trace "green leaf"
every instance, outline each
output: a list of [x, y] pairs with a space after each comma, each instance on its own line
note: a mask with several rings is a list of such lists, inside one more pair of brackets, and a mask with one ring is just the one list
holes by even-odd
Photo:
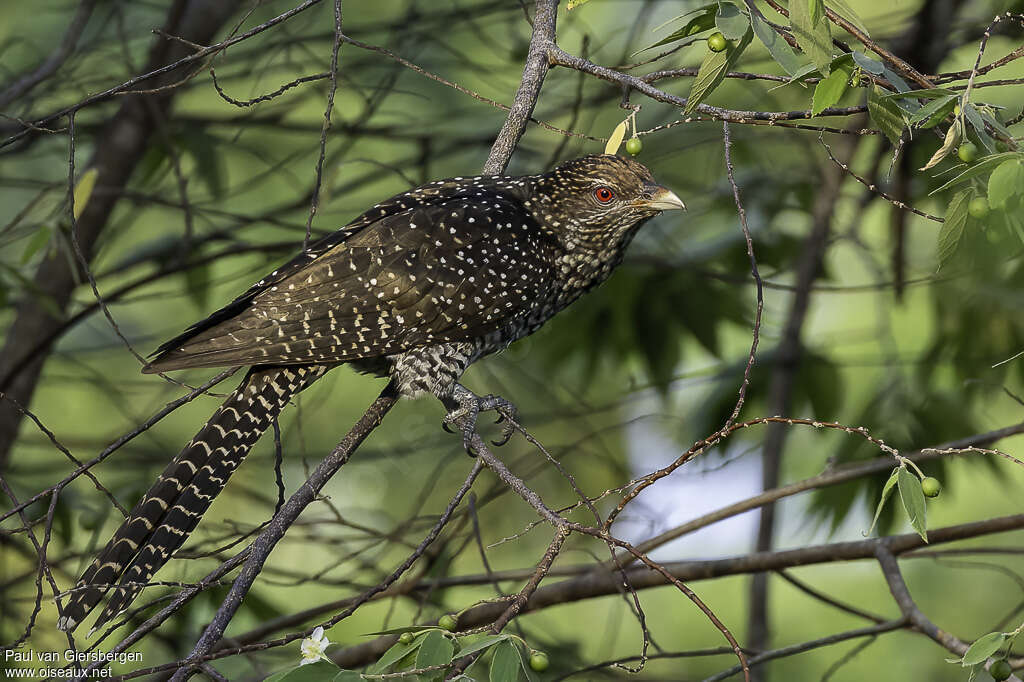
[[94, 189], [99, 173], [98, 169], [94, 168], [90, 168], [84, 172], [79, 180], [76, 184], [73, 191], [73, 201], [74, 199], [73, 214], [76, 221], [79, 218], [87, 205]]
[[1002, 632], [993, 632], [982, 636], [973, 642], [966, 652], [961, 660], [962, 667], [966, 667], [984, 662], [989, 657], [996, 653], [1002, 646], [1007, 638]]
[[798, 0], [790, 3], [790, 16], [793, 32], [801, 48], [825, 77], [829, 74], [832, 60], [832, 46], [828, 20], [822, 15], [817, 21], [811, 16], [810, 7], [811, 2], [804, 0]]
[[496, 647], [491, 663], [489, 679], [490, 682], [518, 682], [521, 665], [519, 649], [509, 641], [504, 641]]
[[483, 638], [459, 650], [458, 655], [461, 658], [477, 652], [491, 647], [501, 642], [509, 639], [509, 635], [491, 635]]
[[377, 662], [371, 667], [371, 671], [375, 673], [380, 673], [384, 672], [391, 666], [411, 653], [419, 649], [423, 642], [424, 638], [417, 638], [407, 644], [401, 642], [397, 642], [385, 652]]
[[968, 217], [968, 207], [972, 192], [967, 189], [954, 195], [950, 202], [941, 228], [938, 237], [938, 257], [940, 270], [947, 263], [954, 254], [959, 246]]
[[325, 661], [318, 661], [314, 663], [295, 667], [275, 674], [267, 678], [265, 682], [326, 682], [335, 678], [339, 670], [336, 664]]
[[49, 243], [52, 236], [52, 231], [50, 227], [42, 224], [28, 241], [21, 255], [20, 261], [22, 265], [26, 264], [37, 252]]
[[739, 56], [752, 40], [752, 32], [749, 28], [740, 41], [731, 45], [724, 51], [717, 53], [709, 51], [705, 57], [693, 82], [688, 96], [684, 114], [692, 113], [700, 102], [704, 100], [724, 79], [726, 74], [735, 63]]
[[364, 679], [362, 675], [356, 671], [342, 670], [333, 678], [332, 682], [362, 682]]
[[825, 6], [823, 0], [805, 0], [807, 3], [808, 15], [812, 23], [817, 23], [821, 21], [825, 18]]
[[1015, 159], [1024, 160], [1024, 152], [1006, 152], [1004, 153], [986, 156], [973, 165], [951, 179], [938, 188], [929, 193], [930, 196], [940, 193], [956, 184], [985, 174], [991, 171], [1003, 162], [1009, 159]]
[[839, 15], [846, 19], [859, 30], [869, 37], [869, 33], [864, 23], [857, 13], [843, 0], [828, 0], [828, 5], [837, 10]]
[[[960, 94], [950, 90], [942, 88], [933, 88], [931, 89], [923, 89], [903, 91], [886, 94], [884, 99], [939, 99], [951, 96], [959, 98]], [[857, 53], [853, 53], [856, 58]]]
[[986, 130], [984, 122], [976, 108], [970, 104], [965, 104], [963, 108], [964, 117], [974, 130], [979, 140], [989, 153], [994, 153], [995, 149], [994, 142]]
[[752, 28], [758, 39], [762, 42], [773, 58], [790, 76], [796, 76], [801, 67], [801, 63], [799, 58], [790, 46], [766, 21], [759, 11], [755, 11], [756, 8], [751, 10], [750, 16]]
[[915, 125], [920, 124], [919, 127], [923, 129], [930, 129], [946, 118], [954, 108], [960, 97], [955, 94], [951, 94], [932, 100], [912, 115], [908, 121], [909, 125]]
[[1002, 209], [1007, 207], [1007, 202], [1015, 195], [1024, 193], [1024, 161], [1018, 158], [1003, 162], [993, 171], [989, 179], [988, 188], [988, 200], [991, 207], [995, 209]]
[[220, 139], [207, 133], [201, 129], [189, 129], [180, 139], [195, 162], [195, 171], [214, 198], [222, 198], [225, 193], [225, 178], [226, 173], [224, 155], [219, 151]]
[[893, 102], [883, 99], [881, 89], [873, 84], [868, 91], [867, 103], [869, 115], [871, 119], [895, 146], [898, 142], [902, 133], [904, 121], [901, 110]]
[[876, 526], [885, 504], [890, 496], [893, 489], [897, 485], [898, 473], [901, 467], [896, 467], [884, 485], [879, 502], [876, 508], [872, 522], [867, 532], [863, 533], [865, 537], [869, 536]]
[[[422, 637], [423, 641], [417, 654], [415, 664], [416, 668], [423, 668], [451, 663], [454, 652], [454, 643], [439, 630], [433, 630]], [[444, 670], [439, 670], [435, 672], [419, 675], [423, 680], [441, 680], [444, 676]]]
[[720, 32], [729, 40], [737, 40], [743, 37], [750, 25], [750, 21], [736, 6], [729, 2], [722, 2], [718, 7], [715, 17], [715, 25]]
[[718, 6], [717, 3], [711, 3], [699, 9], [697, 14], [692, 18], [681, 28], [677, 30], [665, 38], [643, 49], [649, 49], [684, 39], [715, 27], [715, 20]]
[[816, 116], [826, 109], [836, 104], [848, 88], [849, 74], [843, 69], [834, 69], [829, 76], [819, 81], [815, 88], [812, 101], [812, 115]]
[[901, 466], [898, 470], [898, 487], [901, 500], [906, 511], [912, 528], [927, 542], [925, 498], [921, 488], [920, 480], [905, 467]]

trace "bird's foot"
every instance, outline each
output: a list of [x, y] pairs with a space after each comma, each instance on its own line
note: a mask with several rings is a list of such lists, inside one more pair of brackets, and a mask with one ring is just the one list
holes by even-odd
[[471, 442], [476, 432], [476, 423], [480, 412], [495, 411], [498, 416], [494, 423], [503, 423], [501, 440], [491, 441], [495, 446], [501, 446], [509, 441], [514, 432], [518, 417], [518, 411], [514, 404], [499, 396], [494, 395], [478, 396], [460, 385], [456, 385], [448, 414], [444, 417], [442, 425], [447, 432], [462, 432], [464, 447], [469, 454], [474, 455]]

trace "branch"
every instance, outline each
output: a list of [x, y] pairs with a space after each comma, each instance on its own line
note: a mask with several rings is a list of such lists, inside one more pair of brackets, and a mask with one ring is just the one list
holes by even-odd
[[554, 45], [558, 0], [537, 0], [532, 33], [521, 82], [506, 120], [494, 143], [482, 173], [489, 175], [501, 175], [507, 167], [513, 151], [524, 132], [540, 94], [543, 81], [551, 65], [549, 61], [549, 48]]
[[98, 0], [80, 0], [78, 7], [61, 40], [57, 47], [36, 69], [10, 84], [0, 94], [0, 111], [6, 107], [57, 71], [64, 62], [70, 55], [76, 46]]

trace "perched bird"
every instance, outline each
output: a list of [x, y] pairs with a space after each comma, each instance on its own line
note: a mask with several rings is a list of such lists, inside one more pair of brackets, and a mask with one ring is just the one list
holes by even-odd
[[471, 363], [533, 332], [563, 308], [608, 277], [641, 224], [661, 211], [685, 208], [677, 195], [655, 183], [649, 170], [637, 162], [611, 155], [592, 155], [569, 161], [542, 175], [457, 177], [430, 183], [379, 203], [338, 231], [318, 241], [224, 307], [161, 346], [145, 373], [191, 368], [252, 365], [245, 379], [165, 470], [77, 582], [57, 627], [71, 631], [114, 588], [94, 630], [127, 608], [148, 581], [186, 539], [242, 459], [291, 398], [340, 363], [389, 379], [402, 397], [433, 393], [449, 410], [444, 423], [461, 429], [467, 450], [479, 411], [494, 410], [506, 418], [506, 441], [516, 409], [501, 397], [476, 395], [457, 382]]

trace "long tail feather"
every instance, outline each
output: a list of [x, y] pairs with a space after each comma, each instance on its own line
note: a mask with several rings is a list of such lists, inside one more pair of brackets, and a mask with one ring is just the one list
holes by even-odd
[[326, 365], [254, 367], [199, 432], [167, 467], [78, 581], [58, 623], [60, 630], [72, 630], [93, 610], [107, 592], [117, 585], [93, 629], [100, 627], [128, 607], [150, 579], [185, 541], [234, 471], [292, 396], [310, 385], [331, 367]]

